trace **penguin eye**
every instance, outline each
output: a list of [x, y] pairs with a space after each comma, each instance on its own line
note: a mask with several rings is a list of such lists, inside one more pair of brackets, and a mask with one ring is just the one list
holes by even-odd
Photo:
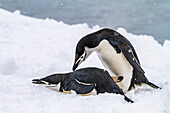
[[86, 52], [84, 50], [84, 52], [79, 58], [76, 62], [76, 64], [80, 64], [81, 62], [85, 60], [86, 56]]
[[84, 61], [86, 57], [86, 52], [84, 52], [80, 58], [81, 61]]

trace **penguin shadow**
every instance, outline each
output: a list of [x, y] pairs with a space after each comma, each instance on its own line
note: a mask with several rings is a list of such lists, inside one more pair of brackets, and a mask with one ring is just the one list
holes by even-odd
[[145, 93], [146, 92], [150, 92], [154, 90], [150, 88], [144, 88], [143, 87], [135, 89], [134, 93], [137, 94], [141, 93], [141, 92]]
[[[146, 84], [142, 84], [142, 87], [138, 86], [137, 85], [135, 89], [132, 90], [134, 90], [134, 94], [137, 94], [151, 92], [156, 91], [154, 89]], [[157, 88], [160, 89], [162, 89], [162, 85], [161, 88]]]
[[59, 89], [58, 91], [66, 93], [70, 93], [72, 90], [78, 94], [83, 95], [89, 95], [93, 94], [92, 91], [96, 90], [96, 95], [98, 95], [100, 93], [110, 93], [122, 95], [127, 102], [134, 103], [133, 101], [126, 96], [116, 83], [117, 82], [119, 82], [124, 79], [122, 77], [118, 77], [116, 81], [115, 77], [113, 80], [109, 73], [105, 70], [97, 68], [82, 68], [84, 69], [80, 69], [73, 72], [57, 74], [53, 74], [43, 78], [39, 79], [34, 79], [33, 78], [32, 83], [46, 86], [46, 87], [54, 90], [55, 87], [59, 85]]
[[[137, 86], [135, 90], [135, 94], [137, 94], [142, 92], [146, 93], [144, 92], [151, 92], [155, 91], [152, 87], [146, 84], [142, 84], [142, 87]], [[161, 83], [162, 85], [156, 89], [160, 90], [165, 88], [163, 87], [166, 87], [168, 84], [168, 82]]]

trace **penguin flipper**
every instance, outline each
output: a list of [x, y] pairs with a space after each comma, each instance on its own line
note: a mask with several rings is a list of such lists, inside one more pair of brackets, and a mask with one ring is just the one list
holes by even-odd
[[85, 94], [89, 93], [95, 88], [95, 84], [91, 84], [93, 83], [86, 85], [88, 84], [82, 84], [76, 81], [77, 80], [73, 80], [71, 81], [70, 81], [68, 85], [65, 87], [64, 88], [65, 91], [69, 91], [73, 90], [74, 91], [78, 94]]
[[128, 61], [135, 69], [144, 74], [145, 73], [143, 69], [141, 67], [139, 61], [138, 63], [138, 58], [134, 57], [137, 55], [134, 55], [134, 49], [131, 48], [128, 44], [119, 42], [118, 41], [110, 40], [109, 39], [110, 44], [114, 47], [115, 46], [119, 47], [117, 48], [121, 50], [125, 57]]

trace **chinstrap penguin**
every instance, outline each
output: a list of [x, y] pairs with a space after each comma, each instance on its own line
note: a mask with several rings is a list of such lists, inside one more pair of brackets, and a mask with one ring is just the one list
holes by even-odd
[[75, 57], [75, 61], [73, 67], [73, 71], [84, 61], [88, 58], [89, 55], [95, 51], [96, 51], [99, 58], [111, 76], [115, 75], [124, 77], [123, 78], [123, 80], [117, 84], [123, 91], [124, 92], [128, 92], [126, 91], [133, 89], [131, 88], [135, 88], [135, 85], [140, 85], [144, 83], [154, 88], [161, 88], [156, 85], [148, 81], [148, 80], [144, 74], [146, 74], [145, 73], [141, 66], [138, 58], [134, 48], [130, 42], [123, 36], [117, 32], [113, 30], [105, 28], [106, 29], [103, 29], [85, 36], [79, 41], [76, 47]]
[[53, 74], [41, 79], [34, 79], [31, 81], [35, 84], [43, 84], [49, 86], [55, 86], [60, 83], [60, 87], [59, 91], [63, 92], [64, 91], [69, 91], [73, 90], [74, 91], [78, 94], [84, 94], [89, 93], [94, 89], [96, 90], [97, 94], [102, 93], [106, 93], [104, 92], [118, 94], [123, 95], [125, 100], [129, 102], [133, 103], [133, 101], [124, 95], [123, 91], [118, 87], [107, 71], [102, 69], [96, 68], [82, 68], [84, 69], [80, 69], [73, 72], [61, 74]]

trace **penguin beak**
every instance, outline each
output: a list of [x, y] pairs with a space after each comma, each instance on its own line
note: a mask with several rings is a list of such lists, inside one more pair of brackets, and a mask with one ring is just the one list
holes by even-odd
[[72, 70], [75, 71], [76, 69], [81, 63], [82, 62], [81, 59], [77, 59], [79, 60], [76, 60], [73, 66]]
[[52, 84], [48, 82], [44, 81], [40, 79], [34, 79], [33, 78], [32, 83], [37, 84], [38, 84], [48, 87], [56, 87], [57, 85], [56, 84]]
[[72, 70], [74, 71], [85, 59], [85, 54], [86, 56], [85, 52], [84, 54], [80, 56], [77, 54], [76, 55], [74, 64]]
[[75, 60], [72, 70], [74, 71], [78, 66], [80, 62], [79, 58], [81, 57], [77, 54], [75, 56]]
[[73, 66], [72, 70], [75, 71], [75, 70], [78, 66], [78, 63], [75, 63]]

